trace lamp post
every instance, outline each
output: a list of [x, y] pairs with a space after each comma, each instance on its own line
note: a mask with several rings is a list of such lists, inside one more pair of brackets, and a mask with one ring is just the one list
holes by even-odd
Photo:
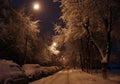
[[[27, 54], [28, 48], [28, 39], [26, 35], [25, 42], [25, 51], [24, 55], [25, 55], [24, 63], [26, 63]], [[32, 7], [34, 11], [38, 11], [40, 8], [40, 4], [37, 2], [33, 4]], [[28, 59], [31, 60], [31, 57]]]

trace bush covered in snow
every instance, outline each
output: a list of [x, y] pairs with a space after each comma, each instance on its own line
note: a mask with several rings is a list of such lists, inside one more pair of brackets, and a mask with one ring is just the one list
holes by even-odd
[[62, 69], [62, 67], [54, 66], [41, 66], [38, 64], [25, 64], [21, 67], [23, 67], [23, 71], [24, 70], [26, 75], [28, 76], [29, 80], [35, 80], [40, 78], [43, 77], [53, 74], [58, 71]]

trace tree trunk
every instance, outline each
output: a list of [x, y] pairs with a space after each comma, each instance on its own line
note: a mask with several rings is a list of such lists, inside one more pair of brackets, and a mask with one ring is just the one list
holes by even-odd
[[81, 67], [82, 71], [84, 71], [83, 62], [83, 43], [82, 38], [80, 44], [81, 44], [80, 49], [80, 59]]
[[25, 43], [25, 47], [24, 58], [24, 63], [28, 62], [27, 61], [27, 49], [28, 41], [27, 43], [27, 38], [26, 36]]

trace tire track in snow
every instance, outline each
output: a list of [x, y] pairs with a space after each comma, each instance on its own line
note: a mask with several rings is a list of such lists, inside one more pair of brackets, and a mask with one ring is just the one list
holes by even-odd
[[67, 81], [66, 79], [67, 83], [68, 84], [70, 84], [70, 73], [68, 69], [67, 71]]
[[62, 74], [58, 73], [56, 75], [52, 76], [52, 77], [45, 80], [41, 83], [39, 84], [48, 84], [46, 83], [52, 84], [53, 83], [55, 79], [59, 78]]
[[[58, 75], [60, 76], [55, 77], [54, 75], [55, 78], [51, 79], [49, 83], [47, 84], [59, 84], [55, 82], [58, 82], [59, 80], [59, 83], [63, 84], [70, 84], [70, 74], [69, 70], [64, 70], [66, 71], [60, 71], [62, 72]], [[63, 77], [65, 77], [63, 81], [62, 79], [61, 81], [61, 77], [63, 80]], [[61, 82], [65, 81], [64, 82], [64, 83]]]

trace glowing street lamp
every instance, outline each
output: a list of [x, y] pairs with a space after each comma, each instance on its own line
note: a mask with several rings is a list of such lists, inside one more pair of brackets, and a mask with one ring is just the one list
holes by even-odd
[[61, 52], [55, 48], [57, 48], [57, 44], [58, 43], [54, 42], [53, 43], [49, 48], [49, 49], [53, 54], [57, 55]]
[[34, 3], [33, 6], [34, 11], [35, 10], [39, 10], [40, 8], [40, 4], [38, 3]]
[[57, 46], [57, 43], [55, 42], [51, 45], [55, 47]]

